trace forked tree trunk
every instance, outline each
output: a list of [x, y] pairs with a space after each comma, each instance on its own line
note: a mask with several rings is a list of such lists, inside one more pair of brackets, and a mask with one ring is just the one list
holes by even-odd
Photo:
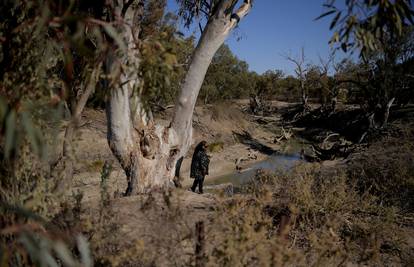
[[[125, 171], [128, 181], [127, 195], [138, 193], [144, 193], [157, 188], [164, 188], [173, 184], [176, 161], [187, 153], [192, 141], [192, 120], [195, 104], [208, 67], [214, 55], [231, 31], [250, 9], [250, 0], [246, 0], [244, 4], [235, 13], [231, 13], [237, 1], [231, 0], [222, 0], [218, 3], [214, 14], [210, 17], [192, 57], [190, 66], [181, 88], [175, 107], [175, 114], [169, 127], [144, 122], [144, 116], [141, 115], [141, 124], [132, 119], [129, 96], [131, 91], [137, 89], [138, 79], [135, 72], [120, 70], [121, 66], [138, 65], [139, 59], [135, 50], [134, 40], [136, 40], [136, 24], [130, 23], [132, 29], [125, 27], [123, 31], [124, 39], [128, 45], [128, 51], [124, 51], [124, 56], [120, 58], [114, 51], [109, 55], [106, 66], [107, 76], [114, 78], [109, 80], [110, 94], [107, 105], [108, 137], [109, 146]], [[137, 10], [127, 10], [124, 20], [128, 22], [136, 16]], [[145, 114], [141, 109], [133, 114]], [[117, 73], [121, 75], [117, 81]], [[143, 105], [137, 105], [138, 109]]]
[[[379, 112], [374, 112], [368, 117], [369, 123], [369, 129], [372, 129], [385, 128], [388, 122], [390, 111], [390, 109], [392, 105], [395, 100], [395, 98], [392, 98], [390, 101], [389, 100], [385, 106], [385, 107], [380, 108]], [[377, 118], [378, 116], [376, 115], [379, 115], [379, 119]]]
[[387, 102], [386, 106], [382, 109], [381, 119], [380, 123], [376, 121], [376, 114], [374, 111], [372, 114], [368, 116], [368, 124], [369, 122], [368, 130], [362, 134], [361, 139], [360, 137], [359, 143], [360, 143], [364, 140], [367, 135], [369, 131], [381, 129], [386, 127], [388, 122], [390, 113], [390, 109], [395, 100], [395, 98], [393, 98]]

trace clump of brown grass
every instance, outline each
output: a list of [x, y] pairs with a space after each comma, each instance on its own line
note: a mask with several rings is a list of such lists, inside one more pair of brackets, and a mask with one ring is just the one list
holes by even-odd
[[105, 162], [103, 160], [97, 159], [99, 160], [95, 160], [91, 162], [86, 165], [86, 168], [88, 172], [99, 172], [103, 167]]
[[377, 197], [368, 193], [360, 194], [354, 184], [350, 183], [345, 173], [340, 171], [334, 175], [325, 173], [317, 167], [313, 166], [309, 167], [304, 166], [296, 171], [293, 176], [277, 176], [275, 184], [279, 187], [275, 192], [275, 198], [279, 200], [279, 209], [287, 207], [294, 218], [296, 227], [292, 229], [300, 241], [298, 245], [310, 256], [308, 260], [313, 264], [320, 265], [336, 265], [342, 262], [348, 262], [356, 264], [379, 264], [391, 256], [382, 253], [381, 247], [389, 243], [395, 248], [402, 251], [404, 237], [400, 233], [397, 223], [397, 210], [392, 207], [384, 207], [377, 204]]
[[[193, 250], [192, 244], [193, 240], [193, 223], [189, 222], [197, 218], [190, 218], [186, 212], [181, 208], [180, 194], [168, 190], [166, 191], [155, 191], [143, 196], [139, 196], [135, 199], [137, 208], [135, 216], [141, 218], [139, 222], [136, 226], [139, 230], [132, 230], [136, 233], [127, 236], [119, 231], [123, 226], [116, 222], [119, 220], [113, 212], [111, 217], [103, 221], [100, 229], [95, 227], [94, 234], [94, 246], [97, 257], [97, 266], [189, 266], [192, 260]], [[118, 227], [110, 229], [110, 222]]]
[[[292, 172], [274, 174], [259, 172], [255, 178], [243, 188], [242, 193], [230, 198], [218, 198], [213, 210], [206, 212], [207, 216], [199, 217], [199, 214], [180, 206], [181, 201], [176, 193], [169, 191], [151, 194], [141, 199], [140, 209], [145, 218], [142, 236], [127, 246], [115, 247], [111, 249], [95, 247], [102, 254], [103, 250], [110, 256], [100, 263], [104, 266], [189, 266], [193, 266], [195, 262], [195, 238], [194, 225], [196, 221], [203, 220], [205, 224], [205, 241], [203, 249], [203, 262], [208, 266], [334, 266], [358, 265], [377, 266], [402, 265], [410, 266], [413, 257], [412, 248], [407, 242], [406, 228], [401, 223], [401, 212], [397, 207], [378, 204], [380, 197], [367, 191], [361, 192], [357, 184], [347, 174], [346, 170], [326, 171], [317, 164], [304, 164], [296, 167]], [[111, 238], [103, 236], [107, 245]]]
[[227, 121], [235, 123], [242, 123], [244, 120], [244, 115], [241, 110], [240, 110], [233, 106], [233, 104], [229, 102], [222, 102], [211, 106], [211, 117], [213, 120], [220, 121]]
[[390, 137], [376, 142], [370, 145], [370, 147], [360, 154], [355, 156], [350, 162], [348, 171], [351, 178], [357, 182], [358, 189], [363, 192], [369, 192], [377, 196], [380, 202], [386, 205], [397, 205], [403, 209], [412, 212], [414, 211], [414, 134], [409, 134], [398, 137]]
[[264, 174], [258, 175], [244, 191], [246, 194], [225, 202], [210, 227], [211, 235], [209, 241], [212, 248], [208, 258], [211, 265], [228, 266], [307, 266], [339, 266], [348, 264], [367, 265], [407, 264], [412, 255], [406, 241], [406, 237], [398, 222], [398, 208], [378, 205], [378, 197], [368, 193], [360, 194], [355, 185], [350, 182], [345, 172], [339, 171], [334, 175], [323, 172], [317, 165], [304, 165], [298, 167], [290, 174], [280, 174], [276, 175]]
[[208, 147], [208, 151], [211, 153], [216, 153], [222, 151], [224, 147], [224, 142], [220, 141], [215, 141], [217, 142], [213, 142], [209, 143]]
[[291, 246], [289, 240], [283, 235], [272, 235], [273, 228], [272, 217], [267, 214], [266, 209], [267, 198], [272, 197], [268, 194], [264, 194], [260, 199], [250, 196], [237, 196], [229, 201], [225, 202], [222, 207], [218, 210], [215, 219], [208, 225], [207, 246], [208, 250], [206, 258], [207, 266], [283, 266], [287, 265], [294, 266], [299, 266], [304, 264], [304, 258], [299, 251]]

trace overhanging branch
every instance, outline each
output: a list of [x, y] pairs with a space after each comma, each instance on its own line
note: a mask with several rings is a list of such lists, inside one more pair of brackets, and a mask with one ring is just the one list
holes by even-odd
[[231, 15], [230, 20], [231, 18], [231, 28], [235, 27], [240, 21], [242, 19], [248, 14], [251, 9], [252, 5], [252, 1], [250, 0], [244, 0], [244, 2], [237, 10], [237, 11], [232, 14]]

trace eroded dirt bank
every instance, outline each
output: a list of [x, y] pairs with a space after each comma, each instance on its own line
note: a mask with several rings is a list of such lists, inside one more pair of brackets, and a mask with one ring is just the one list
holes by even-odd
[[[236, 164], [243, 169], [259, 161], [266, 159], [267, 155], [245, 144], [240, 143], [235, 136], [235, 133], [248, 132], [258, 142], [275, 151], [282, 151], [282, 145], [273, 142], [278, 129], [273, 127], [267, 128], [256, 122], [253, 118], [242, 111], [245, 103], [233, 103], [229, 107], [228, 103], [212, 106], [196, 107], [194, 119], [194, 128], [193, 145], [183, 162], [181, 172], [184, 186], [188, 186], [192, 181], [189, 177], [189, 169], [194, 146], [202, 140], [206, 140], [210, 145], [209, 153], [211, 157], [210, 172], [206, 179], [208, 181], [225, 174], [235, 172]], [[104, 111], [86, 110], [83, 115], [83, 124], [78, 133], [75, 143], [76, 162], [77, 162], [74, 182], [75, 190], [83, 189], [85, 199], [97, 199], [99, 191], [100, 175], [104, 161], [110, 162], [113, 168], [110, 178], [110, 191], [115, 194], [121, 193], [126, 187], [126, 179], [123, 171], [116, 160], [112, 155], [106, 140], [106, 123]], [[168, 110], [166, 113], [158, 114], [156, 119], [161, 122], [169, 123], [166, 119], [170, 115]]]
[[[398, 266], [401, 260], [411, 257], [406, 251], [412, 251], [413, 216], [378, 204], [375, 197], [359, 196], [353, 187], [348, 188], [346, 172], [343, 161], [327, 161], [323, 163], [308, 163], [300, 165], [290, 177], [272, 177], [279, 180], [271, 181], [271, 191], [259, 191], [252, 194], [239, 194], [229, 197], [222, 192], [199, 195], [185, 190], [191, 182], [187, 175], [193, 150], [188, 153], [183, 165], [184, 188], [129, 197], [120, 197], [126, 186], [125, 175], [111, 154], [106, 142], [105, 114], [101, 111], [87, 110], [83, 118], [83, 126], [76, 142], [77, 162], [73, 191], [83, 193], [81, 207], [82, 229], [87, 232], [95, 251], [99, 251], [98, 258], [108, 260], [116, 266], [140, 266], [140, 262], [152, 266], [189, 266], [194, 263], [195, 247], [198, 234], [195, 225], [202, 220], [205, 224], [206, 250], [209, 257], [241, 259], [241, 255], [255, 259], [260, 254], [264, 259], [274, 251], [289, 258], [304, 260], [301, 264], [292, 263], [288, 266], [306, 266], [305, 261], [318, 263], [316, 255], [339, 255], [336, 264], [323, 264], [319, 266], [337, 266], [344, 260], [355, 263], [361, 253], [361, 259], [368, 256], [370, 249], [378, 247], [382, 263], [394, 263]], [[209, 180], [226, 173], [234, 172], [236, 159], [245, 159], [241, 165], [245, 168], [266, 158], [266, 151], [289, 152], [288, 142], [274, 143], [275, 136], [280, 135], [279, 115], [259, 119], [241, 112], [244, 103], [236, 103], [231, 106], [197, 107], [194, 122], [194, 144], [205, 139], [210, 143], [211, 164]], [[378, 153], [378, 146], [394, 150], [395, 140], [391, 139], [386, 146], [378, 142], [361, 155], [353, 154], [356, 164], [372, 158], [369, 167], [375, 172], [381, 159], [375, 159], [374, 153], [386, 157], [383, 161], [389, 163], [388, 150]], [[103, 187], [101, 183], [101, 171], [105, 160], [112, 164], [113, 170]], [[350, 243], [356, 249], [342, 257], [343, 248], [348, 247], [349, 236], [357, 238]], [[253, 142], [242, 144], [235, 133], [242, 136], [248, 133]], [[394, 246], [403, 251], [400, 258], [385, 249]], [[366, 166], [353, 166], [359, 177]], [[166, 122], [167, 114], [159, 114], [157, 120]], [[311, 242], [316, 242], [320, 251], [312, 251]], [[400, 169], [401, 161], [397, 161], [395, 168]], [[406, 146], [400, 139], [399, 148]], [[294, 256], [286, 247], [296, 251]], [[298, 146], [309, 146], [300, 142]], [[260, 145], [264, 153], [258, 152]], [[267, 227], [257, 228], [259, 224]], [[301, 259], [304, 254], [308, 259]], [[411, 149], [407, 148], [408, 156]]]

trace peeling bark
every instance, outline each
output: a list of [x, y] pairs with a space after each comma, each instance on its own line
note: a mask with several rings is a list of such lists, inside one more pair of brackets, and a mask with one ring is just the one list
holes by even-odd
[[[237, 24], [239, 20], [247, 14], [251, 6], [251, 0], [245, 0], [243, 5], [233, 14], [231, 12], [238, 1], [222, 0], [218, 5], [215, 13], [210, 17], [192, 57], [190, 65], [175, 106], [175, 113], [169, 128], [151, 123], [151, 116], [142, 104], [139, 94], [131, 101], [131, 92], [137, 89], [139, 81], [136, 73], [121, 70], [121, 65], [133, 64], [135, 66], [139, 66], [139, 58], [134, 43], [136, 39], [139, 26], [130, 19], [138, 17], [135, 12], [141, 11], [127, 8], [117, 8], [124, 11], [119, 16], [125, 15], [124, 19], [130, 27], [124, 27], [120, 29], [127, 44], [128, 50], [123, 52], [124, 56], [119, 56], [119, 51], [110, 52], [106, 63], [107, 83], [110, 93], [106, 108], [108, 125], [108, 142], [111, 150], [120, 163], [125, 172], [128, 179], [128, 187], [124, 195], [140, 193], [145, 193], [156, 188], [164, 188], [173, 184], [176, 162], [187, 153], [192, 141], [192, 119], [197, 97], [209, 65], [214, 55], [231, 31]], [[131, 112], [131, 102], [136, 106]]]

